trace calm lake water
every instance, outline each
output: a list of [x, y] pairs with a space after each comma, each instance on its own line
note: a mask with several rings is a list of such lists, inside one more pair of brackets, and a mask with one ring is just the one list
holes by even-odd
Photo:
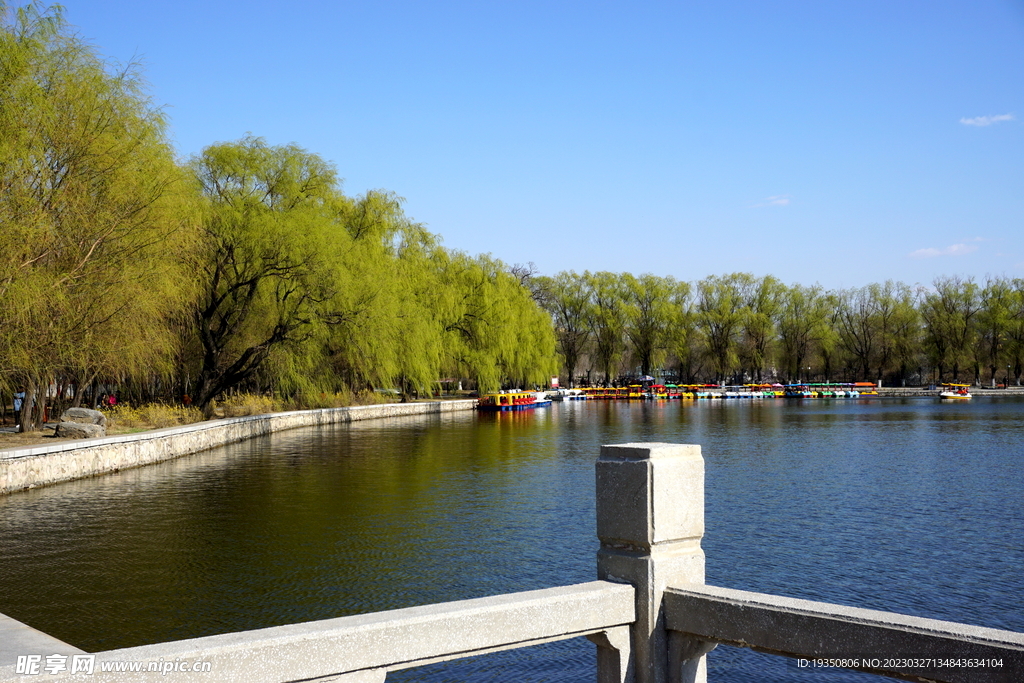
[[[594, 580], [595, 576], [594, 465], [601, 444], [652, 441], [702, 444], [706, 465], [707, 583], [1024, 631], [1024, 400], [1008, 398], [945, 404], [927, 399], [634, 403], [594, 401], [562, 404], [523, 413], [436, 415], [287, 432], [154, 466], [0, 498], [0, 611], [90, 651]], [[594, 681], [593, 645], [577, 640], [391, 674], [388, 681]], [[711, 681], [877, 681], [863, 674], [800, 671], [788, 660], [721, 646], [708, 657]]]

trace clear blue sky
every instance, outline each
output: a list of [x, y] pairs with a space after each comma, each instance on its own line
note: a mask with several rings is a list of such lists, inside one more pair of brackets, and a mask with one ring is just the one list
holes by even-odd
[[326, 2], [65, 0], [66, 17], [102, 54], [122, 62], [141, 57], [154, 100], [167, 108], [178, 153], [186, 158], [211, 143], [254, 133], [274, 144], [294, 142], [335, 163], [350, 195], [381, 187], [406, 198], [406, 213], [443, 237], [446, 246], [515, 263], [535, 262], [541, 272], [604, 270], [670, 275], [686, 280], [738, 271], [776, 275], [785, 281], [845, 288], [890, 279], [927, 284], [937, 275], [1024, 275], [1024, 0], [807, 2], [420, 1]]

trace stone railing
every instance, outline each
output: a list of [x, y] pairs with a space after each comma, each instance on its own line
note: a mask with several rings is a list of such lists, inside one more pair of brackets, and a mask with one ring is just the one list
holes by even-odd
[[[628, 639], [629, 626], [634, 619], [633, 589], [628, 585], [597, 582], [382, 612], [101, 652], [87, 665], [94, 673], [90, 676], [69, 673], [76, 655], [35, 637], [36, 645], [23, 644], [17, 652], [8, 653], [10, 644], [0, 645], [4, 660], [0, 680], [195, 681], [224, 683], [323, 680], [347, 683], [383, 683], [387, 672], [444, 661], [587, 635], [608, 649]], [[38, 661], [40, 672], [52, 652], [63, 653], [69, 670], [58, 675], [18, 675], [17, 656], [42, 655]], [[102, 673], [103, 667], [115, 667], [120, 663], [141, 663], [142, 673]], [[201, 672], [165, 670], [164, 663], [192, 666], [199, 662]], [[153, 671], [144, 671], [152, 663], [156, 664]]]
[[637, 591], [637, 620], [632, 629], [633, 667], [637, 683], [705, 681], [705, 654], [720, 643], [799, 659], [810, 668], [821, 664], [860, 670], [913, 681], [1024, 681], [1024, 634], [843, 606], [714, 587], [704, 585], [704, 556], [699, 544], [704, 532], [703, 463], [699, 445], [631, 444], [603, 447], [597, 466], [597, 531], [602, 544], [598, 557], [598, 575], [604, 580], [633, 583]]
[[[703, 464], [699, 446], [660, 444], [603, 446], [597, 465], [598, 582], [375, 613], [87, 654], [9, 619], [0, 619], [0, 680], [191, 681], [339, 681], [345, 683], [383, 683], [388, 671], [582, 636], [597, 646], [597, 674], [599, 683], [691, 683], [706, 680], [706, 653], [721, 643], [802, 659], [814, 667], [816, 660], [907, 680], [930, 681], [1024, 681], [1024, 634], [704, 585], [704, 557], [700, 545], [704, 527]], [[45, 673], [49, 662], [67, 667], [55, 674]], [[91, 671], [91, 676], [70, 673], [74, 666]]]

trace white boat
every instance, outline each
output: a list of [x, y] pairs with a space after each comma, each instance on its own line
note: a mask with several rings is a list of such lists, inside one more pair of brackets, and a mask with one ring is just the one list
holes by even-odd
[[554, 401], [565, 401], [586, 400], [587, 398], [586, 394], [580, 389], [569, 389], [563, 388], [552, 392], [548, 392], [547, 394], [550, 399]]
[[943, 384], [944, 389], [939, 393], [940, 399], [947, 400], [963, 400], [973, 398], [969, 391], [969, 385], [965, 384]]

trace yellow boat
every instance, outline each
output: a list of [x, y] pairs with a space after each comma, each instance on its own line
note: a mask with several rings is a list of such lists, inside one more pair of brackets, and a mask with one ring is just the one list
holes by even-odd
[[509, 392], [505, 393], [491, 393], [479, 398], [477, 407], [479, 410], [498, 411], [523, 410], [537, 407], [537, 396], [535, 392]]

